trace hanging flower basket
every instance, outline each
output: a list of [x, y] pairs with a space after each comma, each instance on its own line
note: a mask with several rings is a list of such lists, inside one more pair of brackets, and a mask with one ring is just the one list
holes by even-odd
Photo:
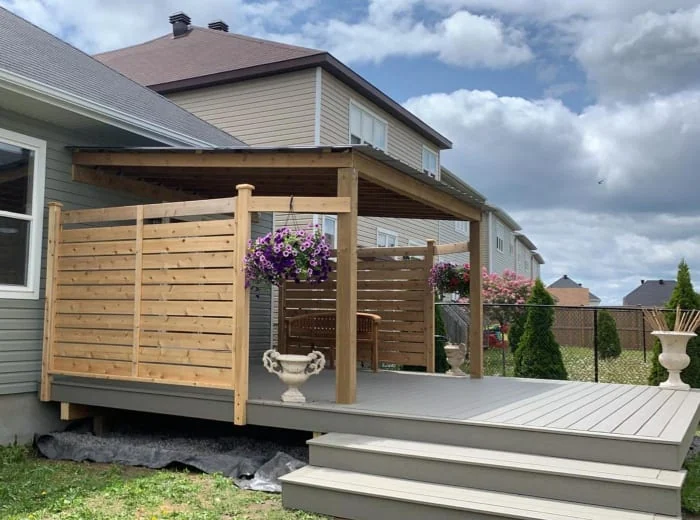
[[298, 283], [302, 281], [313, 283], [318, 283], [326, 281], [331, 270], [330, 257], [330, 249], [319, 226], [296, 230], [284, 227], [249, 242], [249, 248], [244, 259], [246, 276], [246, 287], [258, 288], [273, 285], [280, 287], [286, 280], [293, 280]]
[[447, 294], [455, 293], [461, 297], [468, 297], [470, 285], [470, 272], [469, 263], [462, 266], [453, 263], [441, 262], [434, 265], [431, 269], [428, 282], [441, 300]]

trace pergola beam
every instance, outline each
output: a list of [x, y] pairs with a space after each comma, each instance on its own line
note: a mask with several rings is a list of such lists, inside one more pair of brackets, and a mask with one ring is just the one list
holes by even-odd
[[475, 378], [483, 378], [483, 317], [482, 294], [482, 278], [481, 273], [482, 269], [481, 252], [481, 222], [471, 220], [469, 230], [470, 271], [472, 275], [470, 279], [470, 297], [469, 308], [470, 312], [469, 345], [470, 377]]

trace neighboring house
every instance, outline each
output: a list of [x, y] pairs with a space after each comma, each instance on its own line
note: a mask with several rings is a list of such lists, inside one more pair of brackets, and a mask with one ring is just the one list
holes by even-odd
[[[99, 207], [149, 202], [108, 190], [73, 182], [71, 153], [65, 146], [242, 146], [237, 139], [200, 119], [152, 91], [141, 86], [66, 43], [0, 7], [0, 444], [16, 441], [27, 442], [35, 432], [47, 430], [57, 424], [57, 409], [40, 403], [36, 393], [40, 375], [43, 331], [46, 218], [45, 207], [48, 201], [62, 202], [65, 209]], [[269, 341], [269, 297], [254, 303], [253, 336], [263, 344]], [[258, 222], [257, 233], [271, 228], [270, 220]]]
[[[327, 52], [229, 33], [227, 25], [221, 21], [210, 23], [207, 28], [190, 25], [190, 18], [181, 12], [170, 17], [172, 32], [148, 42], [97, 55], [97, 59], [136, 81], [166, 96], [179, 105], [251, 145], [323, 145], [370, 144], [408, 165], [436, 178], [440, 178], [440, 151], [451, 147], [451, 142]], [[440, 236], [438, 222], [414, 219], [361, 218], [358, 227], [358, 244], [362, 247], [424, 245], [427, 240], [466, 240], [466, 232], [458, 224], [455, 232]], [[335, 244], [336, 220], [333, 216], [297, 215], [292, 219], [285, 214], [276, 214], [275, 226], [319, 224], [331, 242]]]
[[547, 290], [551, 293], [555, 300], [557, 305], [568, 306], [600, 306], [601, 300], [587, 288], [576, 282], [570, 278], [566, 274], [548, 286]]
[[676, 284], [676, 280], [667, 280], [659, 279], [657, 280], [641, 280], [640, 285], [623, 298], [623, 306], [629, 306], [662, 307], [669, 301]]

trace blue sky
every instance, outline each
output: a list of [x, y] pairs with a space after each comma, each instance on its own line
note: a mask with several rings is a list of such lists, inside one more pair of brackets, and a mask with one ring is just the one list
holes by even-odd
[[454, 141], [454, 149], [443, 154], [443, 163], [514, 216], [545, 257], [543, 280], [548, 283], [565, 273], [587, 286], [607, 303], [616, 304], [643, 279], [672, 278], [679, 260], [685, 257], [692, 269], [700, 269], [700, 146], [700, 6], [698, 0], [346, 0], [121, 0], [0, 0], [0, 4], [91, 53], [138, 43], [169, 32], [168, 15], [183, 10], [199, 25], [223, 18], [235, 32], [327, 50]]

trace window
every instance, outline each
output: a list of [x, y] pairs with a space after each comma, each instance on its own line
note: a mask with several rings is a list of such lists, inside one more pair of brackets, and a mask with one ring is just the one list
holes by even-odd
[[43, 215], [43, 207], [46, 142], [9, 131], [0, 129], [0, 298], [25, 299], [38, 299], [39, 293]]
[[424, 146], [422, 153], [422, 168], [424, 172], [434, 177], [438, 177], [438, 154], [432, 150]]
[[398, 234], [392, 231], [384, 229], [377, 229], [377, 247], [396, 247], [398, 244]]
[[327, 244], [332, 248], [337, 248], [337, 217], [332, 215], [323, 215], [321, 228], [326, 240]]
[[363, 108], [351, 102], [350, 107], [350, 144], [368, 144], [385, 151], [387, 146], [387, 123]]
[[455, 232], [467, 235], [467, 225], [466, 221], [456, 221], [454, 222], [455, 228]]
[[504, 236], [505, 232], [504, 227], [500, 222], [496, 224], [496, 250], [502, 253], [504, 252]]

